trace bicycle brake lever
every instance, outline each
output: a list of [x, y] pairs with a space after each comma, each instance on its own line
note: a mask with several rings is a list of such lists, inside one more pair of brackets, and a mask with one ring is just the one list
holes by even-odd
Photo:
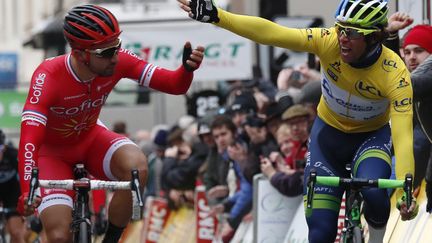
[[412, 195], [413, 183], [413, 179], [412, 174], [407, 174], [405, 178], [405, 184], [404, 189], [407, 197], [406, 200], [407, 209], [409, 209], [412, 203]]
[[317, 173], [315, 171], [311, 171], [309, 177], [308, 184], [307, 201], [307, 208], [312, 208], [312, 203], [314, 191], [316, 180]]
[[139, 182], [138, 169], [137, 171], [136, 169], [131, 171], [132, 177], [131, 184], [131, 188], [136, 194], [138, 202], [138, 205], [141, 207], [145, 206], [144, 205], [142, 198], [142, 196], [140, 192], [140, 187]]
[[36, 167], [32, 169], [30, 184], [30, 188], [28, 197], [27, 202], [27, 206], [31, 206], [33, 203], [33, 202], [35, 195], [36, 188], [39, 187], [38, 172], [38, 167], [37, 169]]

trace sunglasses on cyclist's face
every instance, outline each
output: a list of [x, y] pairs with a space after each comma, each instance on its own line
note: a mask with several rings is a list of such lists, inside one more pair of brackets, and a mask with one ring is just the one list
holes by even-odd
[[349, 39], [359, 39], [374, 32], [379, 31], [376, 29], [364, 29], [351, 26], [344, 26], [337, 22], [335, 24], [335, 28], [338, 35], [339, 36], [343, 35]]
[[121, 44], [122, 42], [120, 38], [119, 41], [116, 45], [107, 47], [106, 48], [102, 48], [90, 50], [86, 50], [90, 53], [93, 54], [98, 57], [103, 58], [107, 58], [109, 59], [116, 55], [121, 47]]

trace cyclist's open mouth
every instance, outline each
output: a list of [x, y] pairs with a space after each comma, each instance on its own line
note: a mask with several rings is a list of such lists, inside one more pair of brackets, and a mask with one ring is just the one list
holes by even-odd
[[345, 56], [350, 54], [351, 50], [351, 48], [343, 47], [340, 48], [341, 54]]

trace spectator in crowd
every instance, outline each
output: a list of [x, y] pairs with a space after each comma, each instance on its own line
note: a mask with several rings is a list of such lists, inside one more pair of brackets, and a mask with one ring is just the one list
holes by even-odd
[[167, 144], [168, 131], [165, 127], [160, 127], [155, 131], [155, 135], [153, 139], [154, 150], [148, 157], [148, 177], [147, 182], [144, 193], [144, 198], [147, 198], [149, 196], [160, 196], [161, 188], [161, 175], [164, 157]]
[[[423, 63], [432, 53], [432, 27], [429, 25], [417, 25], [408, 31], [404, 38], [402, 47], [403, 49], [403, 57], [406, 65], [411, 72], [415, 71], [419, 65]], [[416, 169], [414, 181], [415, 186], [419, 186], [424, 177], [428, 161], [431, 159], [432, 151], [431, 143], [426, 136], [421, 127], [421, 125], [417, 119], [414, 119], [414, 156], [416, 163]], [[412, 75], [413, 91], [414, 101], [419, 101], [425, 92], [430, 98], [430, 94], [425, 87], [418, 87], [417, 76]]]
[[[390, 32], [390, 36], [386, 44], [396, 52], [400, 48], [402, 56], [407, 67], [411, 74], [414, 101], [417, 105], [414, 106], [416, 113], [419, 113], [419, 102], [427, 102], [432, 90], [432, 84], [425, 73], [428, 67], [424, 67], [425, 71], [413, 73], [432, 53], [432, 27], [429, 25], [417, 25], [407, 31], [402, 40], [402, 45], [399, 47], [398, 31], [410, 25], [414, 21], [411, 17], [404, 13], [394, 13], [389, 19], [389, 24], [387, 28]], [[422, 129], [422, 126], [416, 116], [414, 116], [414, 140], [414, 157], [416, 165], [415, 170], [414, 186], [418, 187], [425, 176], [427, 164], [432, 158], [432, 148], [431, 143]], [[402, 80], [400, 85], [408, 85]]]
[[232, 103], [228, 104], [228, 109], [227, 107], [226, 113], [232, 117], [232, 120], [234, 124], [235, 124], [237, 128], [241, 128], [248, 114], [256, 113], [257, 111], [257, 106], [256, 101], [252, 93], [248, 92], [241, 92], [239, 91], [234, 97]]
[[214, 118], [215, 114], [209, 113], [199, 119], [197, 129], [197, 133], [199, 137], [199, 141], [207, 146], [208, 153], [205, 159], [205, 163], [199, 168], [198, 174], [198, 178], [200, 182], [206, 185], [204, 177], [205, 173], [208, 168], [209, 164], [216, 165], [216, 167], [218, 163], [217, 161], [222, 159], [218, 153], [216, 144], [211, 133], [211, 124]]
[[129, 137], [129, 134], [127, 130], [127, 125], [125, 121], [118, 121], [113, 124], [113, 132], [115, 132], [119, 134], [124, 136]]
[[293, 149], [293, 165], [298, 168], [298, 164], [304, 166], [304, 163], [307, 150], [307, 141], [309, 136], [310, 118], [310, 114], [309, 110], [300, 104], [296, 104], [289, 108], [282, 114], [282, 118], [283, 122], [287, 125], [289, 129], [294, 143]]
[[286, 164], [280, 153], [276, 152], [269, 157], [262, 157], [260, 161], [261, 161], [261, 170], [264, 175], [270, 180], [271, 185], [277, 189], [283, 195], [291, 197], [301, 195], [303, 192], [303, 181], [304, 169], [297, 169], [299, 170], [289, 168]]
[[291, 169], [295, 169], [296, 165], [295, 163], [296, 159], [294, 158], [297, 151], [295, 151], [295, 147], [297, 146], [294, 140], [290, 129], [288, 125], [286, 124], [282, 124], [277, 131], [276, 139], [277, 141], [278, 147], [279, 145], [280, 154], [284, 160], [284, 164], [286, 165]]
[[20, 191], [17, 166], [18, 168], [18, 150], [11, 144], [6, 144], [6, 137], [4, 132], [0, 129], [0, 199], [3, 207], [6, 211], [6, 229], [9, 233], [11, 242], [21, 243], [25, 242], [24, 236], [26, 231], [24, 219], [20, 216], [16, 210], [18, 200], [20, 193]]
[[[212, 176], [222, 182], [222, 183], [213, 187], [209, 188], [207, 194], [210, 199], [219, 198], [228, 196], [227, 175], [231, 165], [236, 177], [238, 187], [235, 193], [231, 196], [226, 198], [223, 202], [218, 204], [213, 207], [210, 214], [213, 215], [219, 213], [228, 212], [228, 216], [227, 223], [222, 226], [222, 233], [223, 242], [228, 242], [233, 236], [242, 219], [252, 209], [252, 184], [248, 182], [243, 173], [240, 164], [244, 162], [247, 156], [247, 144], [236, 137], [236, 127], [230, 118], [225, 115], [221, 115], [214, 118], [211, 127], [211, 131], [217, 147], [218, 151], [222, 158], [219, 162], [218, 166], [209, 166], [206, 173], [217, 174]], [[216, 168], [215, 172], [210, 169]]]
[[264, 111], [266, 128], [274, 139], [276, 139], [276, 133], [279, 127], [282, 122], [282, 118], [281, 117], [283, 112], [294, 104], [292, 98], [288, 95], [282, 97], [277, 101], [270, 102], [266, 107]]
[[165, 150], [165, 156], [163, 160], [163, 166], [161, 176], [162, 189], [167, 192], [169, 199], [174, 203], [174, 207], [177, 208], [183, 203], [189, 202], [193, 202], [193, 194], [199, 169], [205, 161], [205, 159], [208, 153], [208, 147], [203, 143], [185, 139], [183, 129], [180, 128], [173, 131], [169, 138], [170, 147]]
[[273, 152], [279, 150], [276, 141], [273, 137], [268, 131], [265, 125], [265, 120], [259, 117], [255, 114], [248, 115], [244, 124], [244, 128], [247, 134], [250, 139], [247, 149], [247, 157], [242, 161], [238, 161], [240, 164], [246, 179], [253, 185], [253, 176], [260, 173], [260, 165], [259, 158], [263, 156], [267, 157]]

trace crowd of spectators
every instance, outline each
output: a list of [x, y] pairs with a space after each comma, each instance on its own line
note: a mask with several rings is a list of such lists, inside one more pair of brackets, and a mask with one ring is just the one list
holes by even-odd
[[[172, 210], [184, 206], [193, 208], [194, 189], [197, 184], [205, 185], [208, 202], [211, 208], [211, 215], [225, 214], [226, 218], [222, 227], [222, 238], [224, 242], [229, 242], [244, 217], [251, 214], [253, 194], [253, 177], [262, 172], [277, 190], [287, 196], [297, 196], [302, 194], [303, 186], [303, 170], [306, 159], [309, 129], [314, 119], [321, 92], [317, 71], [303, 66], [294, 69], [290, 68], [282, 70], [276, 83], [260, 79], [250, 81], [234, 80], [226, 81], [217, 92], [224, 98], [225, 103], [216, 109], [208, 110], [206, 114], [196, 118], [188, 115], [182, 116], [175, 124], [155, 126], [150, 132], [140, 131], [131, 136], [148, 157], [149, 173], [147, 185], [144, 193], [145, 197], [151, 196], [166, 197]], [[128, 134], [123, 123], [119, 122], [114, 126], [123, 134]]]

